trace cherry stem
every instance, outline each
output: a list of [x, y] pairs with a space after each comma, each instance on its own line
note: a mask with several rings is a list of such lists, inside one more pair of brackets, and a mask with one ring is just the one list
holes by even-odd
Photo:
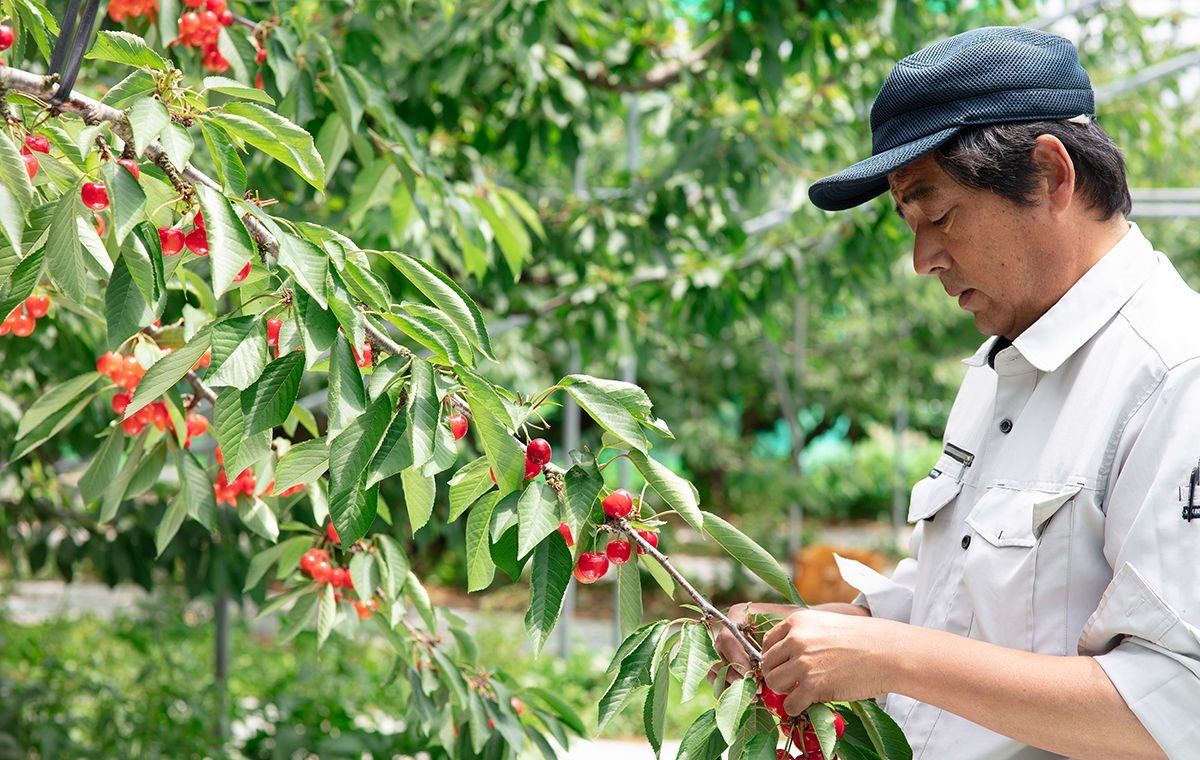
[[761, 660], [761, 654], [757, 648], [745, 635], [740, 627], [714, 606], [701, 594], [672, 566], [667, 557], [657, 550], [657, 548], [644, 539], [624, 518], [612, 518], [611, 522], [619, 531], [624, 533], [644, 552], [660, 564], [677, 585], [691, 597], [704, 613], [706, 619], [716, 619], [731, 633], [747, 654], [754, 668], [757, 668]]

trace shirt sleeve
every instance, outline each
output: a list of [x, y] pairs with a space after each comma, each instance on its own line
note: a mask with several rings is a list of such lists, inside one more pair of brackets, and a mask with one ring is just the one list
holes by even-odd
[[834, 555], [844, 581], [861, 592], [852, 603], [870, 610], [872, 616], [906, 623], [910, 622], [913, 602], [913, 591], [915, 583], [917, 566], [915, 559], [907, 558], [900, 562], [890, 579], [862, 563]]
[[[1126, 435], [1128, 445], [1105, 514], [1105, 557], [1116, 571], [1099, 604], [1082, 631], [1079, 653], [1094, 656], [1131, 709], [1171, 760], [1200, 760], [1200, 507], [1191, 521], [1186, 514], [1193, 470], [1200, 462], [1200, 362], [1193, 360], [1169, 371], [1157, 392], [1148, 399], [1144, 425]], [[1200, 486], [1195, 487], [1195, 501], [1200, 505]]]

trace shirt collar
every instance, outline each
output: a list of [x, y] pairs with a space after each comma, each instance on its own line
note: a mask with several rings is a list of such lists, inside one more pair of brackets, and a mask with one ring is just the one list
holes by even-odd
[[[1136, 224], [1130, 223], [1129, 232], [1067, 291], [1059, 301], [1014, 341], [1013, 345], [1031, 365], [1044, 372], [1054, 371], [1107, 324], [1149, 277], [1158, 261], [1151, 244], [1142, 234]], [[963, 361], [970, 366], [983, 366], [996, 337], [987, 340], [974, 355]]]

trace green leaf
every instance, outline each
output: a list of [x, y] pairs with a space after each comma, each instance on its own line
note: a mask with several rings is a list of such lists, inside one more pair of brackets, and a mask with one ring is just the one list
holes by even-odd
[[446, 522], [453, 522], [485, 493], [494, 487], [489, 474], [489, 464], [486, 457], [480, 457], [459, 469], [449, 483], [450, 488], [449, 495], [450, 510]]
[[413, 464], [410, 446], [406, 435], [407, 427], [406, 414], [395, 414], [375, 455], [368, 468], [366, 484], [370, 486], [410, 468]]
[[355, 588], [363, 599], [374, 596], [375, 590], [379, 585], [380, 575], [374, 557], [368, 552], [358, 552], [353, 555], [350, 564], [351, 577]]
[[94, 44], [85, 57], [91, 60], [103, 60], [138, 67], [146, 67], [161, 70], [168, 70], [172, 68], [166, 61], [147, 45], [143, 39], [135, 34], [124, 32], [100, 31]]
[[[135, 227], [145, 219], [146, 194], [131, 172], [121, 165], [109, 162], [103, 165], [101, 170], [110, 202], [110, 208], [113, 220], [113, 233], [118, 244], [122, 244]], [[159, 101], [150, 100], [155, 104]], [[152, 294], [146, 298], [150, 300]]]
[[236, 150], [223, 130], [215, 125], [202, 121], [200, 125], [218, 174], [227, 192], [236, 197], [245, 194], [247, 180], [244, 165]]
[[344, 333], [338, 332], [335, 337], [330, 356], [329, 381], [328, 392], [329, 420], [327, 435], [333, 440], [359, 415], [366, 409], [365, 391], [361, 375], [350, 344]]
[[571, 554], [562, 536], [556, 533], [538, 544], [533, 551], [533, 563], [530, 581], [530, 599], [525, 618], [526, 632], [533, 646], [535, 657], [539, 654], [557, 623], [562, 610], [564, 596], [572, 574]]
[[156, 558], [159, 558], [177, 533], [187, 515], [187, 508], [184, 493], [181, 489], [171, 499], [165, 512], [156, 530], [155, 539]]
[[433, 477], [420, 474], [412, 468], [400, 472], [411, 529], [414, 533], [426, 524], [431, 516], [436, 490]]
[[403, 311], [382, 315], [412, 339], [433, 353], [441, 363], [461, 363], [467, 366], [474, 366], [473, 358], [469, 353], [465, 359], [459, 350], [459, 346], [450, 332], [439, 322], [420, 316], [411, 315]]
[[525, 455], [508, 430], [511, 420], [501, 398], [489, 383], [466, 368], [457, 367], [457, 375], [467, 388], [469, 395], [467, 399], [478, 434], [483, 446], [493, 473], [502, 493], [508, 493], [519, 489], [524, 480], [525, 468]]
[[237, 507], [239, 517], [245, 526], [257, 534], [271, 541], [278, 540], [278, 523], [274, 514], [264, 502], [256, 497], [246, 498], [238, 498]]
[[641, 581], [637, 563], [632, 560], [616, 567], [617, 573], [619, 616], [622, 634], [627, 635], [641, 626], [643, 613]]
[[328, 470], [330, 454], [326, 438], [323, 437], [292, 445], [278, 463], [275, 474], [275, 493], [279, 494], [299, 484], [308, 484], [313, 482]]
[[101, 391], [94, 391], [75, 400], [73, 405], [68, 405], [53, 413], [48, 418], [29, 433], [22, 443], [13, 450], [10, 459], [15, 460], [20, 459], [66, 427], [83, 409], [87, 407]]
[[[490, 555], [494, 564], [506, 573], [514, 584], [518, 582], [532, 553], [524, 556], [519, 555], [517, 549], [517, 531], [515, 526], [509, 528], [498, 537], [493, 537], [490, 548]], [[493, 515], [492, 521], [495, 525], [497, 509], [491, 506], [494, 502], [498, 507], [502, 504], [507, 505], [504, 500], [500, 499], [498, 492], [483, 497], [478, 508], [482, 508], [482, 504], [487, 504]], [[515, 491], [511, 496], [515, 496]]]
[[563, 378], [558, 384], [564, 387], [575, 399], [583, 410], [605, 429], [643, 454], [647, 453], [649, 444], [639, 423], [629, 411], [619, 397], [615, 397], [591, 377], [584, 375], [572, 375]]
[[177, 472], [181, 488], [180, 497], [186, 506], [187, 514], [210, 531], [216, 531], [216, 522], [217, 506], [213, 487], [206, 470], [191, 452], [178, 446], [173, 446]]
[[469, 340], [459, 327], [443, 312], [437, 308], [423, 304], [406, 301], [400, 306], [413, 317], [423, 319], [426, 324], [435, 323], [451, 340], [451, 345], [447, 347], [448, 355], [455, 355], [466, 357], [468, 365], [473, 366], [475, 362], [473, 350]]
[[556, 531], [560, 522], [557, 493], [553, 487], [544, 482], [532, 482], [522, 493], [518, 502], [518, 553], [521, 557], [528, 553], [547, 536]]
[[311, 136], [306, 131], [279, 115], [253, 103], [233, 102], [224, 105], [224, 111], [218, 110], [210, 111], [208, 116], [216, 121], [231, 134], [241, 139], [290, 167], [318, 191], [324, 191], [325, 169], [322, 159], [316, 150]]
[[246, 580], [242, 590], [246, 593], [256, 586], [266, 573], [270, 566], [280, 559], [284, 553], [294, 549], [299, 546], [308, 547], [311, 543], [311, 539], [306, 536], [299, 536], [275, 545], [252, 557], [247, 571]]
[[166, 440], [161, 440], [142, 460], [126, 488], [125, 499], [133, 499], [144, 494], [158, 482], [166, 461]]
[[399, 590], [403, 585], [410, 568], [409, 562], [400, 544], [384, 533], [377, 536], [377, 546], [379, 550], [381, 562], [386, 569], [386, 592], [389, 600], [395, 600]]
[[420, 290], [436, 307], [446, 314], [486, 357], [495, 361], [487, 331], [482, 315], [475, 303], [448, 277], [427, 263], [402, 253], [391, 251], [367, 251], [383, 256]]
[[467, 714], [472, 748], [476, 755], [481, 755], [490, 735], [487, 725], [488, 718], [482, 700], [476, 691], [472, 691], [469, 693]]
[[143, 156], [150, 142], [156, 139], [171, 122], [171, 117], [165, 105], [160, 101], [154, 98], [143, 98], [135, 101], [128, 113], [128, 118], [133, 134], [134, 148], [137, 156]]
[[47, 261], [50, 275], [62, 292], [77, 303], [84, 303], [87, 289], [87, 274], [80, 253], [80, 244], [75, 221], [76, 215], [76, 203], [80, 193], [76, 190], [64, 194], [56, 203], [47, 241]]
[[334, 622], [337, 616], [335, 593], [336, 591], [331, 584], [322, 584], [320, 595], [318, 618], [318, 652], [333, 628]]
[[297, 397], [304, 370], [302, 353], [289, 352], [269, 363], [258, 380], [241, 394], [242, 410], [245, 417], [245, 433], [249, 435], [269, 430], [284, 423], [288, 417]]
[[19, 441], [52, 415], [74, 401], [95, 384], [98, 379], [102, 377], [99, 372], [89, 372], [58, 384], [37, 398], [21, 418], [15, 440]]
[[643, 723], [647, 738], [657, 757], [661, 757], [661, 750], [665, 732], [665, 723], [670, 686], [667, 661], [663, 660], [659, 665], [657, 672], [653, 679], [646, 697], [643, 709]]
[[569, 703], [557, 694], [541, 687], [528, 687], [527, 692], [537, 696], [558, 715], [558, 717], [580, 736], [585, 737], [589, 735], [583, 720]]
[[274, 99], [264, 91], [229, 78], [217, 76], [208, 76], [203, 79], [203, 89], [214, 91], [248, 100], [264, 103], [268, 105], [275, 105]]
[[437, 426], [439, 404], [433, 379], [433, 370], [430, 364], [424, 360], [414, 359], [412, 363], [411, 378], [408, 389], [407, 418], [407, 434], [412, 454], [414, 467], [420, 468], [434, 456], [434, 433]]
[[756, 719], [766, 711], [756, 710], [755, 719], [747, 720], [739, 734], [744, 734], [747, 727], [754, 727], [758, 731], [743, 741], [743, 747], [737, 756], [733, 756], [733, 749], [731, 746], [730, 760], [777, 760], [776, 748], [778, 740], [776, 732], [772, 730], [774, 722], [768, 718], [769, 728], [763, 728]]
[[711, 640], [709, 633], [702, 623], [685, 624], [682, 633], [680, 647], [671, 664], [671, 672], [681, 683], [682, 690], [681, 701], [687, 701], [692, 698], [712, 667], [719, 659]]
[[400, 173], [394, 163], [385, 156], [376, 159], [366, 166], [356, 175], [351, 189], [348, 207], [348, 217], [351, 227], [357, 228], [361, 225], [366, 214], [371, 209], [388, 203]]
[[277, 642], [281, 645], [287, 643], [306, 627], [318, 609], [322, 589], [332, 587], [328, 584], [312, 584], [302, 587], [303, 591], [287, 615], [287, 622], [280, 631]]
[[106, 490], [101, 505], [98, 523], [110, 523], [116, 515], [129, 483], [138, 468], [142, 455], [147, 433], [143, 432], [134, 438], [134, 442], [126, 459], [117, 476]]
[[861, 721], [877, 753], [887, 760], [912, 760], [912, 751], [903, 733], [895, 721], [872, 700], [860, 700], [851, 704], [854, 713]]
[[[116, 109], [121, 110], [128, 108], [139, 100], [153, 96], [157, 89], [154, 77], [147, 71], [138, 69], [107, 91], [101, 102]], [[82, 161], [75, 160], [76, 156], [69, 156], [77, 166], [82, 166]]]
[[247, 262], [258, 259], [256, 245], [227, 198], [220, 192], [203, 185], [195, 185], [204, 219], [212, 272], [212, 281], [215, 294], [220, 297], [232, 287], [234, 278]]
[[488, 222], [511, 270], [515, 279], [519, 277], [522, 266], [530, 257], [531, 246], [529, 237], [521, 221], [501, 203], [499, 211], [487, 199], [480, 197], [472, 197], [472, 202]]
[[667, 467], [648, 455], [638, 451], [629, 451], [629, 459], [639, 471], [653, 490], [695, 530], [703, 536], [704, 530], [703, 516], [698, 504], [698, 496], [694, 487]]
[[547, 238], [546, 234], [537, 212], [524, 198], [512, 189], [504, 187], [496, 187], [495, 190], [506, 200], [522, 219], [544, 242]]
[[365, 508], [365, 503], [345, 500], [348, 493], [360, 491], [364, 473], [390, 424], [394, 411], [391, 401], [385, 397], [374, 403], [355, 419], [330, 445], [329, 465], [331, 502], [330, 509], [334, 524], [345, 546], [351, 545], [365, 535], [374, 517], [374, 511]]
[[18, 225], [11, 229], [6, 219], [4, 227], [19, 255], [21, 251], [20, 239], [24, 221], [34, 203], [34, 191], [26, 170], [24, 160], [6, 132], [0, 132], [0, 182], [9, 192], [19, 212], [17, 216]]
[[284, 233], [276, 237], [279, 243], [279, 265], [289, 272], [310, 296], [319, 304], [321, 309], [328, 309], [328, 293], [326, 275], [329, 259], [329, 255], [319, 247], [305, 239]]
[[194, 152], [195, 144], [185, 128], [178, 124], [170, 123], [159, 135], [159, 140], [172, 166], [178, 171], [182, 171]]
[[579, 535], [604, 485], [593, 456], [587, 455], [591, 458], [586, 467], [577, 465], [568, 470], [564, 476], [563, 499], [566, 506], [566, 519], [573, 535]]
[[114, 424], [105, 440], [81, 477], [78, 486], [85, 504], [90, 504], [104, 495], [107, 488], [117, 475], [121, 455], [124, 450], [125, 434], [121, 424]]
[[7, 316], [35, 290], [42, 276], [47, 248], [43, 246], [29, 254], [15, 266], [0, 292], [0, 314]]
[[374, 310], [385, 313], [390, 310], [392, 298], [389, 290], [383, 280], [371, 272], [365, 255], [360, 255], [347, 258], [342, 274], [345, 284], [358, 299]]
[[205, 380], [209, 386], [228, 386], [242, 390], [249, 388], [261, 375], [267, 363], [267, 353], [264, 321], [254, 316], [229, 318], [214, 324], [211, 330], [211, 343], [212, 353]]
[[253, 620], [260, 620], [276, 612], [299, 597], [313, 589], [313, 584], [306, 584], [291, 589], [266, 601], [259, 609]]
[[746, 712], [751, 706], [755, 698], [758, 687], [756, 679], [751, 676], [737, 681], [724, 690], [718, 702], [716, 709], [716, 724], [726, 744], [732, 744], [736, 738], [736, 733], [746, 717]]
[[485, 589], [493, 582], [496, 564], [491, 557], [491, 543], [488, 529], [490, 524], [492, 511], [496, 500], [492, 499], [480, 503], [468, 516], [465, 531], [467, 562], [468, 593]]
[[404, 587], [404, 592], [418, 612], [425, 623], [428, 630], [433, 631], [438, 630], [437, 621], [433, 613], [433, 608], [428, 595], [417, 576], [410, 571], [407, 576]]
[[227, 389], [220, 394], [214, 408], [214, 424], [217, 430], [217, 438], [221, 447], [226, 470], [235, 476], [248, 466], [257, 462], [270, 451], [270, 432], [264, 432], [250, 437], [245, 434], [244, 416], [242, 410], [241, 394], [235, 390]]
[[710, 535], [734, 558], [775, 590], [793, 603], [804, 607], [803, 602], [787, 574], [767, 551], [721, 518], [707, 512], [702, 512], [705, 531]]
[[682, 739], [676, 760], [716, 760], [725, 749], [726, 744], [716, 725], [715, 710], [711, 709], [701, 715], [689, 728]]
[[[651, 683], [650, 666], [659, 637], [667, 632], [667, 621], [657, 621], [646, 626], [626, 639], [617, 653], [618, 657], [628, 651], [621, 659], [617, 675], [600, 700], [597, 733], [602, 732], [604, 728], [629, 700], [639, 688], [647, 686]], [[635, 647], [625, 647], [631, 639], [641, 641]]]
[[823, 754], [833, 758], [837, 737], [834, 711], [826, 705], [821, 703], [815, 703], [808, 707], [807, 712], [814, 731], [818, 738]]
[[137, 387], [126, 411], [126, 416], [133, 414], [175, 386], [192, 368], [210, 346], [210, 327], [206, 325], [198, 332], [182, 347], [161, 358], [148, 369]]

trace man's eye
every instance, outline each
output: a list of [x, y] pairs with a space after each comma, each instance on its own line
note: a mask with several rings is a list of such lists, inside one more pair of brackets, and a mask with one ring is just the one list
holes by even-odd
[[944, 225], [948, 219], [948, 214], [944, 214], [943, 216], [935, 220], [931, 220], [931, 224], [936, 227], [940, 227]]

